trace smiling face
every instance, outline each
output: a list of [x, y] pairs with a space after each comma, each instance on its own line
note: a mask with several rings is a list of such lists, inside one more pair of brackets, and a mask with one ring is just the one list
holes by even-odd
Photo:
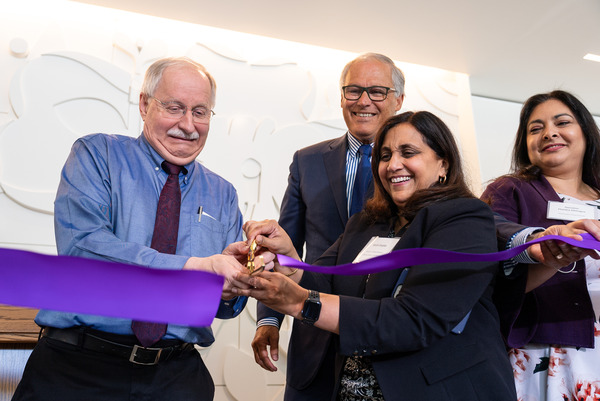
[[382, 143], [380, 161], [378, 167], [378, 173], [384, 189], [390, 196], [395, 204], [399, 207], [403, 206], [410, 197], [418, 190], [428, 188], [438, 181], [439, 177], [447, 175], [446, 161], [439, 157], [424, 141], [422, 134], [409, 123], [402, 123], [389, 130]]
[[535, 107], [529, 119], [527, 126], [527, 149], [529, 158], [532, 164], [540, 168], [544, 175], [553, 175], [571, 171], [582, 172], [586, 143], [582, 130], [572, 111], [563, 103], [555, 99], [551, 99]]
[[[394, 115], [402, 107], [403, 96], [396, 97], [396, 93], [390, 91], [386, 99], [378, 102], [371, 101], [365, 91], [358, 100], [348, 101], [341, 94], [341, 105], [345, 122], [351, 134], [363, 143], [369, 143], [373, 141], [375, 135], [386, 120]], [[355, 85], [363, 87], [378, 86], [393, 88], [392, 71], [390, 66], [375, 59], [366, 59], [354, 63], [349, 69], [342, 86]]]
[[[204, 147], [209, 129], [209, 121], [202, 123], [195, 123], [192, 118], [192, 112], [188, 109], [184, 116], [178, 119], [169, 114], [160, 103], [144, 94], [140, 94], [140, 112], [144, 122], [143, 134], [153, 148], [167, 161], [177, 165], [184, 165], [193, 161]], [[206, 75], [190, 64], [167, 67], [164, 71], [160, 82], [152, 96], [164, 103], [173, 102], [179, 103], [190, 108], [205, 107], [210, 109], [211, 99], [211, 88], [210, 83]]]

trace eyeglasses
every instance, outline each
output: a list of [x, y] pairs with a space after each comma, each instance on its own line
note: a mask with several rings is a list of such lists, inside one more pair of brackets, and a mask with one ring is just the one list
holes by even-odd
[[181, 119], [186, 113], [189, 108], [192, 114], [193, 121], [197, 123], [208, 123], [211, 117], [215, 115], [214, 111], [203, 106], [198, 106], [192, 109], [176, 101], [164, 102], [152, 96], [148, 96], [157, 102], [166, 112], [166, 117], [174, 119]]
[[363, 92], [367, 92], [369, 99], [376, 102], [386, 100], [389, 91], [395, 92], [395, 89], [382, 86], [376, 86], [364, 87], [353, 85], [343, 86], [342, 91], [345, 99], [353, 101], [359, 100], [363, 93]]

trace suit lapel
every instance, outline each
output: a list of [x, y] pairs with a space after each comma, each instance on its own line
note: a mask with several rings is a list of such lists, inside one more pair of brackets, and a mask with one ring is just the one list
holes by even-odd
[[323, 159], [330, 186], [332, 190], [336, 206], [340, 217], [344, 225], [348, 222], [348, 215], [346, 195], [346, 164], [347, 142], [345, 135], [331, 142], [329, 150], [323, 153]]
[[[532, 186], [540, 195], [544, 200], [546, 204], [550, 201], [562, 202], [562, 199], [558, 195], [551, 185], [543, 175], [540, 175], [539, 179], [531, 181]], [[571, 222], [562, 220], [562, 224], [567, 224]]]
[[542, 176], [537, 180], [532, 180], [531, 183], [532, 187], [540, 194], [545, 201], [562, 201], [558, 195], [546, 178]]

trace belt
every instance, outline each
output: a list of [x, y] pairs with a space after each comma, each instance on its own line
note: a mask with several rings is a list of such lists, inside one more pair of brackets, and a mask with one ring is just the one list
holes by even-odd
[[137, 345], [127, 345], [107, 340], [78, 328], [66, 329], [61, 329], [50, 327], [46, 327], [42, 329], [40, 336], [45, 337], [79, 347], [83, 349], [124, 358], [135, 364], [144, 365], [155, 365], [162, 361], [175, 358], [187, 351], [194, 349], [194, 345], [190, 343], [182, 343], [172, 346], [156, 348], [147, 348]]

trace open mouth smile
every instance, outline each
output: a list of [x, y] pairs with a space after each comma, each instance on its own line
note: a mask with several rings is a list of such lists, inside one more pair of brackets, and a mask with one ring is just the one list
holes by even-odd
[[359, 117], [374, 117], [375, 115], [375, 113], [356, 112], [355, 112], [353, 112], [353, 114]]
[[412, 179], [412, 177], [408, 176], [404, 176], [400, 177], [394, 177], [390, 178], [390, 182], [393, 183], [399, 183], [408, 181]]

